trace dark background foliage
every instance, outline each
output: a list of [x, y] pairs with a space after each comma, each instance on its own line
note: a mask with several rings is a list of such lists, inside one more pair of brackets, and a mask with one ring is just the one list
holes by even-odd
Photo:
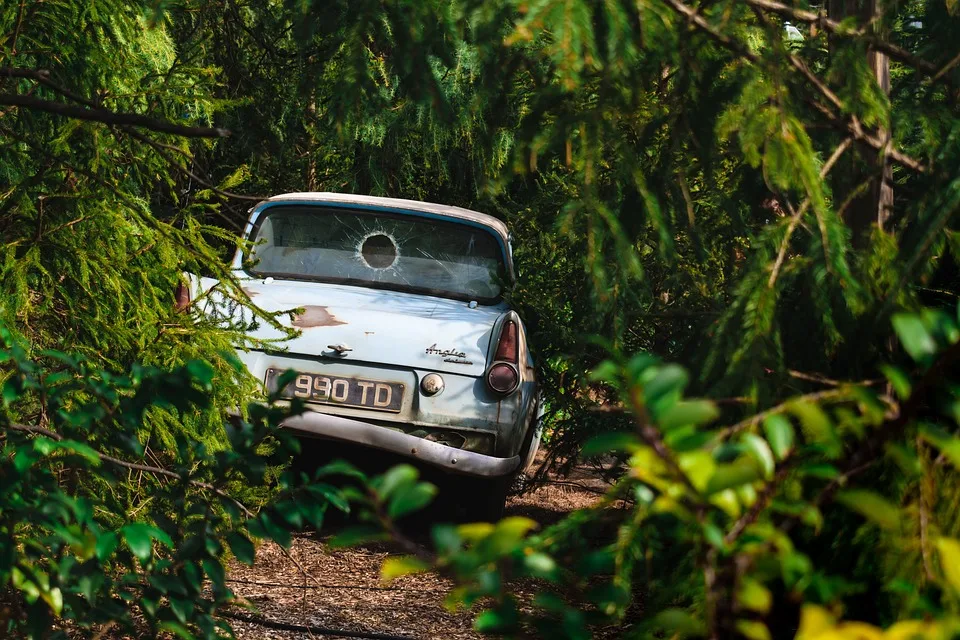
[[[144, 402], [125, 423], [132, 446], [105, 454], [185, 470], [184, 461], [228, 450], [223, 411], [256, 396], [256, 382], [232, 365], [229, 350], [250, 345], [242, 330], [173, 310], [173, 295], [183, 270], [219, 278], [228, 296], [247, 302], [225, 268], [250, 205], [262, 196], [301, 190], [343, 191], [445, 202], [492, 213], [511, 224], [520, 278], [510, 297], [528, 323], [546, 396], [550, 461], [563, 466], [599, 433], [637, 433], [640, 440], [612, 441], [631, 472], [620, 484], [634, 510], [603, 550], [615, 559], [611, 591], [591, 595], [599, 617], [620, 614], [637, 584], [646, 584], [650, 612], [686, 607], [686, 632], [793, 635], [800, 602], [847, 605], [850, 616], [885, 626], [901, 618], [956, 611], [940, 559], [950, 558], [960, 489], [951, 466], [956, 417], [952, 392], [927, 376], [952, 372], [958, 271], [958, 19], [953, 1], [716, 2], [547, 0], [339, 2], [240, 0], [143, 2], [7, 1], [0, 9], [0, 318], [26, 360], [52, 375], [98, 380], [122, 396], [138, 387], [112, 378], [142, 365], [159, 376], [202, 359], [210, 364], [203, 402]], [[423, 562], [479, 586], [485, 560], [504, 560], [531, 540], [546, 554], [590, 554], [557, 542], [586, 524], [577, 517], [534, 540], [521, 525], [463, 536]], [[4, 425], [27, 425], [65, 436], [50, 397], [15, 387], [6, 404]], [[860, 481], [876, 493], [852, 510], [831, 506], [838, 487], [865, 464]], [[514, 625], [509, 594], [478, 591], [501, 607], [485, 629]], [[110, 502], [111, 518], [78, 524], [120, 531], [136, 510]], [[248, 498], [265, 505], [280, 481], [266, 470]], [[37, 445], [21, 431], [3, 440], [8, 461]], [[44, 468], [42, 499], [58, 498], [59, 458]], [[785, 551], [771, 533], [796, 516], [805, 522]], [[11, 518], [8, 530], [31, 535], [54, 526]], [[253, 535], [276, 539], [304, 521], [296, 518]], [[560, 581], [553, 570], [512, 558], [528, 574]], [[69, 414], [89, 399], [80, 391], [62, 401]], [[186, 521], [156, 525], [168, 536], [182, 535]], [[483, 546], [486, 535], [510, 540], [497, 552]], [[83, 357], [82, 372], [49, 349]], [[713, 402], [684, 405], [683, 390]], [[1, 583], [23, 591], [10, 568]], [[689, 376], [650, 358], [682, 363]], [[17, 381], [17, 367], [8, 366], [3, 381]], [[655, 565], [636, 568], [652, 548]], [[200, 625], [171, 610], [179, 625]], [[566, 611], [547, 598], [542, 611]], [[581, 617], [562, 633], [580, 634]], [[769, 555], [752, 555], [758, 537]], [[797, 447], [783, 445], [788, 426]], [[802, 37], [789, 38], [788, 19]]]

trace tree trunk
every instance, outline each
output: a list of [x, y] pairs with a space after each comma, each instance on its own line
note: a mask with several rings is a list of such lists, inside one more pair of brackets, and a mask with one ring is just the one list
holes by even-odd
[[[851, 156], [851, 168], [848, 185], [852, 189], [862, 189], [860, 193], [849, 202], [844, 217], [852, 231], [855, 246], [863, 246], [868, 240], [874, 225], [883, 230], [892, 215], [893, 201], [892, 173], [886, 150], [878, 152], [863, 145], [860, 149], [861, 161]], [[877, 29], [882, 11], [882, 0], [828, 0], [828, 16], [833, 20], [839, 21], [855, 15], [861, 24], [874, 23], [872, 29]], [[867, 54], [868, 63], [880, 88], [889, 96], [890, 89], [889, 57], [885, 54], [871, 49]], [[890, 141], [890, 131], [884, 126], [873, 131], [881, 140]], [[838, 204], [846, 199], [841, 192], [837, 199]]]
[[317, 191], [316, 159], [316, 116], [317, 112], [315, 95], [311, 94], [310, 100], [307, 106], [307, 150], [305, 183], [306, 191], [311, 192]]

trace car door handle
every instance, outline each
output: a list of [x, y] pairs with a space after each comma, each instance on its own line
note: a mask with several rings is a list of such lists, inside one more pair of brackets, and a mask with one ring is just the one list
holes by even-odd
[[353, 350], [352, 348], [344, 344], [337, 344], [333, 345], [327, 345], [327, 348], [335, 351], [339, 355], [344, 355], [345, 353]]

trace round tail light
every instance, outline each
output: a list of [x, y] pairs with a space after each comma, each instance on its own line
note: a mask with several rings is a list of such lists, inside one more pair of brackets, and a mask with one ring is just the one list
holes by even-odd
[[487, 376], [487, 381], [488, 385], [493, 391], [504, 394], [509, 393], [516, 389], [519, 381], [519, 375], [514, 367], [505, 363], [497, 363], [489, 369]]

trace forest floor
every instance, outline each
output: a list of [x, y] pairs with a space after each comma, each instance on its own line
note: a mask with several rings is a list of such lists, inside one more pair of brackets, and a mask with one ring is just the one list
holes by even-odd
[[[449, 640], [482, 638], [472, 627], [475, 611], [450, 611], [443, 606], [444, 599], [452, 584], [434, 573], [405, 576], [386, 586], [380, 581], [380, 566], [395, 550], [381, 544], [345, 549], [330, 549], [323, 543], [327, 536], [305, 534], [295, 538], [287, 555], [275, 544], [263, 545], [258, 551], [255, 567], [250, 567], [234, 562], [229, 569], [231, 588], [255, 607], [253, 614], [275, 622], [356, 632], [377, 633], [421, 639], [443, 638]], [[563, 479], [551, 477], [549, 483], [509, 498], [506, 515], [529, 517], [543, 526], [555, 523], [572, 511], [589, 506], [599, 499], [605, 484], [590, 469], [579, 468]], [[250, 622], [230, 620], [238, 638], [245, 640], [262, 639], [289, 640], [321, 637], [307, 632], [272, 629]], [[526, 599], [523, 585], [517, 585], [515, 591], [522, 602]], [[348, 636], [324, 634], [323, 638], [343, 638]]]

